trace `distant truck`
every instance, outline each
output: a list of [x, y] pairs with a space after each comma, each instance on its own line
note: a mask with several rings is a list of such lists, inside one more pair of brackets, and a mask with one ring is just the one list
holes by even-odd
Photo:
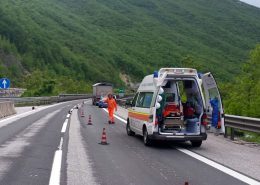
[[93, 85], [93, 91], [92, 104], [95, 105], [102, 99], [100, 98], [103, 98], [109, 94], [111, 93], [112, 95], [113, 91], [113, 85], [109, 83], [103, 82], [105, 83], [97, 83]]

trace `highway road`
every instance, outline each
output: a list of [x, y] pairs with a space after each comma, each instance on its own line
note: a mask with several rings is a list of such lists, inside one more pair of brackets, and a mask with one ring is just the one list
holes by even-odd
[[[136, 136], [132, 137], [127, 135], [125, 129], [125, 121], [122, 119], [116, 119], [116, 125], [109, 125], [107, 122], [107, 112], [97, 107], [90, 105], [90, 102], [85, 103], [79, 111], [77, 109], [73, 110], [72, 115], [67, 113], [80, 101], [72, 101], [42, 108], [0, 121], [0, 185], [39, 185], [54, 184], [83, 185], [87, 184], [116, 185], [162, 185], [166, 184], [177, 185], [184, 185], [186, 181], [190, 185], [221, 185], [226, 184], [230, 185], [255, 184], [259, 184], [256, 180], [249, 178], [243, 181], [236, 175], [246, 178], [243, 174], [237, 173], [231, 170], [227, 172], [223, 166], [218, 167], [218, 164], [213, 161], [206, 161], [198, 156], [194, 155], [187, 150], [187, 144], [159, 143], [152, 147], [145, 147], [141, 138]], [[105, 127], [109, 145], [100, 145], [102, 132]], [[93, 125], [87, 125], [90, 114]], [[80, 116], [83, 109], [84, 117]]]

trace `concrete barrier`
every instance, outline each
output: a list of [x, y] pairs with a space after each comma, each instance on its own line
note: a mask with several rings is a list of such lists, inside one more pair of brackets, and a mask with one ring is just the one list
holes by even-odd
[[15, 114], [16, 114], [15, 107], [14, 108], [14, 103], [9, 101], [5, 101], [7, 102], [0, 102], [0, 118], [1, 118]]

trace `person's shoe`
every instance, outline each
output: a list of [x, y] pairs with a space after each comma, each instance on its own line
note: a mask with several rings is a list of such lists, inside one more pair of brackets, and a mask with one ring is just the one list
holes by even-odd
[[112, 122], [110, 121], [107, 122], [110, 124], [112, 124]]
[[115, 124], [115, 122], [110, 123], [113, 124]]

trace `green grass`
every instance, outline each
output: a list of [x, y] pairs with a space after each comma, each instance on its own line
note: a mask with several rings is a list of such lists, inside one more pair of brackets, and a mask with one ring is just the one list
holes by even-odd
[[245, 136], [241, 137], [241, 139], [246, 140], [244, 141], [259, 143], [260, 145], [260, 134], [255, 133], [251, 132], [245, 132]]

